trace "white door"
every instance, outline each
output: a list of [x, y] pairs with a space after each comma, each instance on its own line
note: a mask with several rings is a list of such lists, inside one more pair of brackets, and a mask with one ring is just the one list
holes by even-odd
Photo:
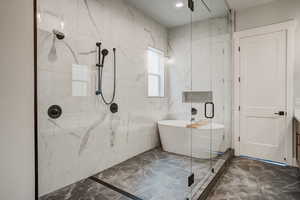
[[[286, 41], [287, 36], [285, 31], [279, 31], [270, 33], [241, 38], [240, 41], [240, 79], [241, 77], [240, 88], [240, 154], [247, 156], [274, 161], [279, 162], [285, 162], [285, 138], [284, 134], [287, 134], [286, 127], [286, 65], [286, 57], [287, 49]], [[279, 110], [284, 112], [279, 114]], [[284, 115], [279, 115], [284, 113]]]

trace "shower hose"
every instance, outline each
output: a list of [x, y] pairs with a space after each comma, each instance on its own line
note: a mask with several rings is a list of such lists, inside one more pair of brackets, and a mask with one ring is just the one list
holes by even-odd
[[99, 88], [101, 92], [100, 93], [101, 97], [103, 101], [106, 105], [109, 105], [113, 103], [116, 95], [116, 48], [113, 48], [113, 55], [114, 59], [113, 57], [114, 63], [114, 80], [113, 95], [110, 101], [107, 100], [103, 95], [102, 85], [103, 71], [103, 67], [100, 67], [99, 74], [99, 78], [100, 80], [99, 85], [100, 83], [99, 87], [100, 86]]

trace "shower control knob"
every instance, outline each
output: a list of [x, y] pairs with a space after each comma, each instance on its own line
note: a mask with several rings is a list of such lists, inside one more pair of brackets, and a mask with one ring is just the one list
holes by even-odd
[[62, 110], [60, 106], [56, 105], [53, 105], [49, 107], [48, 112], [48, 116], [53, 119], [55, 119], [59, 118], [62, 114]]
[[110, 106], [110, 110], [113, 114], [118, 112], [118, 104], [114, 103], [113, 102]]

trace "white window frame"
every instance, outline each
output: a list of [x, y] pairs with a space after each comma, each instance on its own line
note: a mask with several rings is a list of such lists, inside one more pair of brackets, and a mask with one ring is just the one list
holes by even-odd
[[[152, 47], [148, 47], [147, 52], [147, 78], [146, 89], [147, 97], [150, 98], [165, 98], [166, 96], [165, 85], [165, 69], [164, 56], [164, 52], [158, 49]], [[161, 61], [161, 65], [159, 68], [159, 72], [157, 73], [151, 73], [150, 74], [149, 69], [148, 52], [151, 51], [160, 55], [162, 60]], [[159, 82], [159, 95], [157, 96], [150, 96], [149, 93], [149, 78], [150, 76], [154, 76], [158, 78]]]

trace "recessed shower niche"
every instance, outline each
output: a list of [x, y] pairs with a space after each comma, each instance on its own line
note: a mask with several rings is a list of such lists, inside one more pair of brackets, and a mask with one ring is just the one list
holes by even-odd
[[[193, 199], [204, 198], [207, 187], [227, 161], [231, 140], [231, 15], [224, 1], [216, 0], [164, 0], [37, 0], [38, 93], [38, 139], [39, 161], [38, 177], [39, 195], [41, 200], [58, 199], [145, 199]], [[49, 117], [48, 108], [56, 104], [61, 110], [61, 115], [54, 118]], [[171, 133], [176, 133], [176, 138], [172, 137]]]

